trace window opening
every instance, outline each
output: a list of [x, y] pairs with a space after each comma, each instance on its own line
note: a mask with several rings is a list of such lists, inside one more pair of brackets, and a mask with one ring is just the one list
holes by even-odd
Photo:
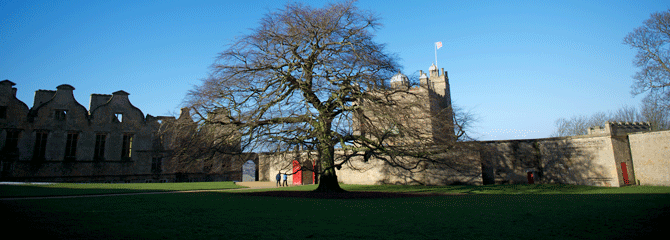
[[36, 160], [44, 160], [45, 158], [46, 148], [48, 133], [44, 131], [38, 131], [40, 132], [36, 132], [35, 139], [34, 149], [33, 154], [33, 158]]
[[76, 156], [77, 145], [78, 139], [78, 133], [68, 133], [67, 137], [65, 153], [65, 160], [75, 160]]
[[13, 151], [17, 149], [19, 136], [20, 131], [12, 130], [7, 130], [6, 135], [5, 145], [3, 150], [7, 152], [9, 152]]
[[96, 134], [96, 139], [94, 151], [94, 159], [99, 160], [104, 160], [105, 149], [105, 145], [107, 136], [107, 134], [103, 133], [100, 133]]
[[55, 110], [54, 117], [55, 120], [59, 120], [61, 121], [66, 120], [67, 112], [66, 110]]
[[162, 157], [153, 157], [152, 160], [152, 164], [151, 169], [152, 173], [161, 173], [162, 171]]
[[121, 122], [123, 122], [123, 113], [115, 113], [115, 115], [116, 121]]
[[123, 137], [122, 154], [121, 158], [125, 160], [130, 160], [132, 151], [133, 134], [124, 134]]
[[6, 119], [7, 115], [7, 106], [0, 106], [0, 119]]

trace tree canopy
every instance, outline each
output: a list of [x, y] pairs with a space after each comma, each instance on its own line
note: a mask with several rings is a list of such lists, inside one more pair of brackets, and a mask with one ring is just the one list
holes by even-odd
[[625, 37], [623, 43], [638, 51], [634, 60], [635, 66], [641, 69], [632, 77], [636, 80], [631, 88], [634, 95], [649, 92], [648, 98], [652, 98], [664, 107], [663, 111], [669, 111], [670, 105], [670, 10], [651, 14], [650, 18], [645, 21], [642, 26], [635, 29]]
[[[430, 108], [430, 104], [426, 105], [413, 100], [397, 100], [420, 98], [408, 88], [389, 88], [388, 80], [401, 70], [396, 56], [387, 52], [384, 45], [374, 41], [374, 31], [380, 27], [379, 19], [372, 13], [358, 9], [352, 1], [329, 4], [322, 8], [315, 8], [298, 3], [290, 3], [283, 8], [266, 14], [261, 20], [259, 26], [226, 47], [212, 66], [211, 75], [187, 94], [188, 103], [195, 111], [201, 123], [234, 126], [241, 136], [240, 148], [244, 151], [265, 151], [276, 152], [289, 151], [297, 148], [315, 150], [318, 156], [318, 166], [316, 170], [320, 177], [318, 191], [340, 191], [335, 170], [354, 156], [378, 157], [396, 166], [411, 168], [417, 163], [403, 164], [402, 156], [414, 157], [420, 161], [435, 161], [428, 156], [444, 151], [448, 148], [436, 147], [434, 139], [421, 134], [416, 128], [409, 127], [407, 120], [434, 117], [422, 115], [413, 110]], [[397, 144], [399, 138], [412, 138], [410, 142], [432, 147], [411, 147], [407, 144]], [[454, 128], [451, 123], [453, 118], [443, 120], [453, 134]], [[342, 155], [335, 156], [335, 146], [342, 150]], [[364, 124], [367, 131], [359, 131]], [[441, 111], [453, 111], [449, 108]]]

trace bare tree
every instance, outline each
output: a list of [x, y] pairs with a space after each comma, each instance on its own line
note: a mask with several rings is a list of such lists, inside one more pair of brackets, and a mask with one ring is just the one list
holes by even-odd
[[652, 96], [659, 98], [663, 104], [663, 111], [668, 111], [670, 100], [670, 10], [653, 13], [649, 19], [643, 22], [643, 26], [637, 28], [625, 37], [623, 43], [638, 51], [637, 52], [634, 62], [634, 64], [641, 69], [632, 77], [636, 80], [632, 87], [632, 93], [635, 95], [647, 92], [652, 93]]
[[603, 116], [598, 123], [602, 124], [607, 121], [615, 122], [645, 122], [646, 120], [636, 108], [633, 106], [626, 105], [621, 107], [615, 111], [607, 115], [610, 116], [603, 115]]
[[608, 122], [649, 122], [653, 131], [670, 129], [670, 114], [662, 110], [663, 107], [658, 104], [659, 98], [647, 96], [643, 99], [640, 109], [630, 106], [624, 106], [612, 112], [598, 112], [590, 116], [574, 116], [570, 118], [560, 118], [555, 121], [556, 131], [551, 135], [554, 137], [573, 136], [578, 135], [584, 135], [588, 134], [588, 128], [595, 126], [603, 126]]
[[560, 118], [555, 121], [556, 131], [552, 133], [552, 137], [558, 137], [579, 135], [583, 135], [587, 134], [588, 125], [590, 124], [590, 120], [584, 116], [574, 116], [570, 118]]
[[[230, 45], [218, 57], [210, 76], [187, 95], [188, 104], [196, 110], [199, 122], [233, 127], [241, 136], [239, 145], [242, 151], [287, 152], [296, 149], [314, 149], [318, 158], [318, 165], [315, 170], [319, 176], [318, 191], [341, 191], [335, 170], [354, 157], [366, 158], [377, 157], [395, 166], [416, 170], [422, 161], [438, 161], [434, 156], [447, 152], [458, 138], [452, 137], [447, 141], [436, 141], [435, 134], [429, 134], [413, 125], [417, 119], [446, 117], [439, 126], [431, 126], [432, 131], [453, 137], [455, 129], [460, 130], [458, 136], [462, 138], [468, 136], [463, 132], [468, 123], [453, 126], [452, 119], [468, 121], [469, 117], [454, 118], [451, 108], [440, 109], [441, 113], [419, 113], [436, 105], [418, 103], [422, 97], [412, 91], [412, 86], [391, 88], [387, 82], [399, 69], [397, 57], [386, 52], [384, 45], [373, 41], [374, 31], [380, 26], [379, 19], [373, 14], [356, 8], [353, 1], [331, 4], [321, 8], [314, 8], [297, 3], [290, 3], [283, 8], [266, 14], [261, 20], [259, 26]], [[208, 117], [214, 113], [220, 114], [217, 118]]]
[[664, 99], [653, 95], [657, 93], [651, 93], [642, 100], [642, 106], [640, 110], [640, 114], [643, 119], [651, 124], [652, 130], [665, 130], [670, 129], [670, 113], [667, 109], [668, 104]]

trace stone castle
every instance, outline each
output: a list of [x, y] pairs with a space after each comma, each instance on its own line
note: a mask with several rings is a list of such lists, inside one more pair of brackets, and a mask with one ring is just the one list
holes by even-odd
[[[463, 144], [476, 145], [454, 151], [449, 157], [460, 163], [450, 167], [444, 167], [428, 164], [419, 167], [420, 171], [410, 171], [392, 167], [382, 160], [355, 158], [336, 172], [340, 182], [347, 184], [417, 184], [438, 185], [463, 184], [542, 183], [556, 183], [600, 186], [653, 185], [661, 185], [670, 186], [670, 131], [660, 131], [652, 132], [648, 123], [609, 122], [604, 126], [595, 126], [589, 129], [589, 135], [580, 136], [536, 139], [469, 142]], [[400, 72], [390, 79], [391, 88], [403, 88], [413, 96], [419, 96], [407, 101], [402, 93], [389, 101], [395, 101], [423, 109], [417, 113], [407, 108], [395, 112], [409, 116], [409, 127], [415, 129], [417, 136], [431, 136], [435, 141], [448, 140], [454, 133], [449, 84], [449, 79], [444, 69], [438, 70], [433, 64], [429, 69], [429, 76], [420, 70], [420, 86], [411, 88], [407, 77]], [[303, 166], [315, 165], [315, 158], [304, 152], [281, 156], [267, 155], [259, 155], [260, 169], [260, 180], [271, 180], [277, 171], [296, 172]], [[367, 133], [366, 121], [358, 120], [360, 113], [354, 116], [354, 133], [363, 135]], [[368, 114], [367, 124], [392, 129], [396, 127]], [[302, 175], [298, 175], [292, 182], [300, 184], [310, 180]], [[404, 144], [399, 141], [391, 144]], [[293, 164], [283, 164], [288, 161]]]
[[[117, 91], [110, 95], [92, 94], [88, 110], [74, 99], [71, 85], [59, 85], [56, 91], [36, 90], [34, 105], [32, 109], [16, 98], [15, 84], [5, 79], [0, 84], [0, 131], [1, 166], [0, 181], [123, 182], [221, 181], [226, 180], [241, 181], [254, 180], [273, 181], [277, 172], [295, 172], [288, 179], [295, 184], [313, 183], [317, 180], [312, 172], [299, 170], [301, 166], [314, 166], [316, 159], [305, 152], [282, 154], [249, 153], [235, 157], [226, 157], [186, 170], [180, 169], [172, 156], [173, 146], [160, 135], [161, 126], [168, 122], [193, 123], [188, 110], [183, 108], [180, 118], [145, 115], [130, 103], [127, 92]], [[436, 185], [459, 184], [542, 183], [558, 183], [616, 187], [628, 185], [670, 185], [670, 131], [651, 131], [648, 123], [620, 123], [611, 122], [606, 125], [591, 127], [588, 135], [556, 138], [470, 142], [478, 147], [455, 152], [450, 156], [466, 163], [457, 167], [445, 168], [428, 165], [421, 166], [423, 171], [415, 172], [394, 168], [380, 160], [353, 159], [349, 165], [337, 170], [338, 179], [344, 184], [421, 184]], [[421, 133], [430, 136], [437, 141], [451, 137], [454, 131], [452, 124], [448, 124], [452, 118], [449, 80], [446, 72], [432, 65], [427, 74], [421, 70], [418, 87], [410, 88], [408, 78], [400, 72], [389, 81], [394, 88], [405, 88], [418, 97], [415, 101], [429, 109], [428, 117], [412, 119]], [[354, 121], [353, 131], [365, 135], [366, 124], [376, 124], [375, 119], [370, 122]]]
[[[377, 111], [376, 113], [363, 111], [357, 113], [354, 119], [354, 134], [361, 134], [365, 135], [365, 132], [377, 128], [383, 128], [390, 129], [395, 128], [393, 121], [403, 121], [406, 128], [410, 128], [417, 133], [415, 139], [430, 138], [435, 142], [448, 139], [453, 137], [454, 128], [448, 119], [453, 119], [453, 112], [451, 108], [451, 101], [449, 81], [447, 74], [442, 68], [439, 72], [437, 68], [433, 63], [429, 69], [429, 75], [420, 70], [419, 86], [411, 87], [408, 77], [402, 73], [398, 73], [390, 79], [390, 91], [397, 89], [402, 91], [387, 95], [382, 92], [372, 92], [373, 95], [386, 95], [380, 99], [398, 102], [389, 109], [387, 113]], [[384, 119], [380, 119], [374, 115], [398, 115], [398, 112], [405, 119], [400, 119], [396, 117], [387, 119], [392, 123], [385, 123]], [[369, 104], [368, 109], [379, 109], [381, 106], [373, 104]]]

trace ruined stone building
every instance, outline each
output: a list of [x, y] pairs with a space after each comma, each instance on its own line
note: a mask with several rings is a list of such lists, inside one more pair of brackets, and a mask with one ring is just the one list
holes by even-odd
[[54, 90], [39, 90], [35, 92], [34, 106], [30, 108], [16, 97], [16, 89], [13, 82], [6, 80], [0, 82], [0, 180], [5, 181], [103, 182], [153, 182], [207, 180], [241, 180], [242, 159], [226, 159], [224, 163], [204, 162], [197, 166], [191, 165], [189, 169], [181, 168], [177, 160], [171, 157], [175, 147], [174, 140], [178, 132], [170, 134], [173, 129], [165, 129], [166, 123], [175, 123], [182, 126], [195, 126], [187, 108], [183, 110], [178, 120], [172, 117], [144, 115], [141, 110], [131, 104], [126, 91], [118, 91], [111, 94], [92, 94], [88, 109], [76, 101], [73, 95], [74, 87], [64, 84], [59, 86]]

